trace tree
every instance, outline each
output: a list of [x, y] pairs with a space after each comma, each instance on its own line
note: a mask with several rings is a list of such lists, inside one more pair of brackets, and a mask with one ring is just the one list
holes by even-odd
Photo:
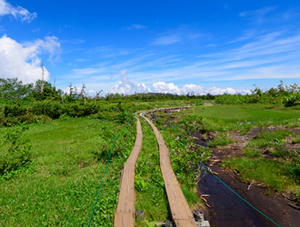
[[[56, 88], [52, 86], [52, 84], [46, 81], [38, 80], [35, 85], [32, 93], [34, 98], [39, 101], [49, 99], [54, 100], [52, 99], [59, 100], [60, 100], [63, 93], [60, 89], [56, 89]], [[43, 92], [41, 92], [41, 90], [43, 87]]]
[[23, 84], [23, 82], [18, 80], [18, 78], [8, 78], [6, 79], [0, 78], [0, 95], [2, 99], [7, 99], [10, 101], [14, 100], [18, 100], [27, 96], [31, 93], [33, 86], [33, 84]]
[[84, 99], [84, 103], [86, 103], [86, 99], [87, 93], [86, 95], [85, 88], [86, 88], [85, 84], [83, 84], [81, 90], [80, 95], [79, 93], [79, 98], [83, 98]]
[[41, 66], [42, 72], [42, 80], [41, 89], [41, 93], [43, 93], [44, 89], [43, 91], [44, 87], [44, 67], [42, 62]]
[[96, 92], [95, 99], [95, 103], [97, 100], [100, 96], [100, 93], [104, 90], [99, 90], [101, 91]]

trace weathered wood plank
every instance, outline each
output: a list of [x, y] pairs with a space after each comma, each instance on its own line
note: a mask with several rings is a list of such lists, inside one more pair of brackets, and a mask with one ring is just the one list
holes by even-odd
[[168, 199], [172, 217], [176, 227], [195, 227], [197, 226], [194, 220], [190, 210], [184, 196], [171, 165], [169, 155], [169, 151], [167, 147], [163, 138], [155, 126], [148, 118], [144, 117], [144, 118], [151, 126], [154, 132], [157, 139], [159, 145], [160, 157], [160, 165], [164, 181]]
[[114, 218], [114, 227], [134, 227], [134, 222], [135, 208], [134, 204], [135, 198], [134, 182], [135, 172], [135, 164], [137, 160], [140, 151], [142, 147], [142, 140], [143, 136], [141, 126], [139, 119], [137, 119], [137, 134], [135, 144], [133, 149], [131, 153], [124, 166], [123, 172], [121, 180], [119, 198], [117, 207]]

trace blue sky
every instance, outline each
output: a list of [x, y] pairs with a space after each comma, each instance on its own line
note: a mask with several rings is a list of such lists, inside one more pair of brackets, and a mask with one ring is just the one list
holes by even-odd
[[0, 75], [5, 78], [18, 77], [25, 82], [33, 82], [41, 77], [40, 63], [44, 63], [46, 70], [46, 79], [52, 83], [56, 80], [56, 86], [65, 90], [71, 82], [75, 87], [81, 87], [83, 82], [92, 96], [93, 91], [115, 92], [128, 94], [136, 92], [161, 92], [184, 93], [191, 92], [202, 94], [209, 92], [214, 94], [225, 93], [246, 92], [253, 88], [253, 83], [263, 89], [278, 85], [282, 79], [285, 84], [300, 83], [300, 2], [292, 1], [262, 0], [258, 1], [218, 0], [204, 1], [200, 0], [182, 1], [111, 1], [89, 0], [84, 1], [56, 0], [48, 1], [0, 0]]

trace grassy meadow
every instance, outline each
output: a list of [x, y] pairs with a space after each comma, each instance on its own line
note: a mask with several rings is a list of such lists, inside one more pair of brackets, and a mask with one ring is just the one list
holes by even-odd
[[[21, 140], [16, 142], [22, 144], [23, 139], [30, 144], [31, 160], [22, 166], [2, 174], [0, 180], [0, 226], [84, 226], [88, 223], [103, 175], [111, 146], [113, 137], [120, 134], [113, 149], [113, 154], [91, 224], [91, 226], [113, 226], [113, 217], [117, 203], [121, 173], [122, 168], [134, 145], [136, 129], [136, 120], [128, 115], [124, 122], [107, 119], [100, 119], [93, 115], [86, 117], [72, 118], [63, 114], [61, 118], [41, 123], [37, 122], [27, 125], [28, 129], [19, 134]], [[141, 209], [145, 211], [145, 221], [149, 223], [167, 220], [169, 216], [168, 205], [164, 188], [164, 184], [159, 166], [159, 157], [158, 148], [155, 136], [149, 125], [141, 118], [144, 132], [143, 147], [137, 163], [135, 184], [136, 190], [136, 209]], [[182, 156], [174, 166], [183, 179], [190, 179], [186, 182], [181, 180], [182, 186], [190, 205], [200, 203], [200, 199], [196, 195], [194, 177], [189, 171], [194, 171]], [[1, 127], [0, 132], [3, 136], [10, 132], [12, 136], [25, 124], [17, 123], [11, 127]], [[174, 101], [172, 102], [155, 102], [151, 104], [152, 108], [168, 107], [182, 105], [183, 101]], [[180, 167], [183, 163], [187, 170]], [[6, 142], [5, 136], [0, 140]], [[140, 227], [146, 223], [139, 223]], [[180, 147], [180, 142], [175, 146]], [[192, 193], [188, 189], [193, 188]]]
[[[28, 131], [23, 136], [30, 139], [32, 144], [32, 162], [27, 167], [14, 172], [9, 175], [3, 175], [0, 182], [0, 226], [76, 226], [87, 225], [104, 172], [106, 159], [102, 152], [110, 149], [111, 137], [106, 142], [102, 135], [107, 133], [109, 138], [118, 133], [125, 133], [125, 127], [96, 119], [80, 118], [76, 119], [57, 120], [44, 124], [31, 124]], [[94, 217], [94, 222], [100, 226], [104, 223], [111, 222], [116, 204], [120, 180], [119, 176], [121, 171], [118, 167], [126, 160], [126, 155], [119, 158], [117, 151], [123, 149], [124, 138], [119, 138], [114, 150], [113, 160], [109, 167], [101, 195]], [[129, 137], [130, 131], [126, 131], [129, 151], [131, 150], [134, 140], [135, 127], [133, 123], [132, 132]], [[105, 210], [105, 214], [101, 214], [101, 210]], [[7, 129], [1, 128], [2, 133]], [[102, 126], [104, 125], [110, 128], [108, 129]]]
[[[281, 101], [275, 104], [268, 103], [265, 96], [263, 102], [252, 103], [256, 95], [248, 96], [218, 96], [215, 101], [207, 100], [214, 105], [207, 106], [204, 97], [151, 95], [147, 96], [108, 96], [99, 100], [88, 100], [87, 104], [79, 97], [64, 97], [72, 100], [67, 103], [49, 100], [19, 103], [4, 102], [0, 103], [0, 226], [84, 226], [88, 223], [101, 182], [114, 137], [119, 135], [114, 146], [112, 156], [102, 190], [90, 226], [113, 226], [113, 218], [117, 202], [122, 168], [134, 145], [136, 130], [136, 121], [133, 117], [135, 113], [158, 108], [180, 106], [191, 104], [191, 108], [172, 113], [157, 112], [154, 117], [149, 115], [162, 134], [169, 149], [172, 166], [191, 210], [203, 206], [196, 189], [199, 170], [195, 167], [198, 158], [205, 163], [210, 157], [213, 149], [236, 143], [231, 137], [231, 132], [237, 132], [242, 137], [256, 128], [260, 131], [247, 142], [240, 156], [227, 158], [222, 163], [223, 167], [235, 171], [244, 182], [256, 182], [265, 186], [268, 194], [271, 188], [282, 193], [287, 193], [298, 201], [300, 197], [300, 158], [299, 150], [292, 147], [300, 143], [300, 137], [290, 130], [300, 128], [299, 106], [287, 106]], [[145, 222], [137, 221], [136, 226], [153, 226], [155, 222], [160, 222], [170, 219], [167, 199], [159, 166], [158, 146], [153, 132], [148, 124], [141, 118], [144, 137], [142, 150], [136, 164], [136, 174], [135, 183], [136, 197], [135, 208], [144, 210]], [[207, 141], [207, 148], [196, 145], [192, 134], [200, 132]], [[169, 123], [169, 118], [178, 133], [188, 146], [187, 149], [181, 142]], [[249, 103], [225, 103], [242, 97], [248, 99]]]
[[[284, 193], [289, 193], [294, 197], [300, 197], [300, 153], [299, 149], [293, 149], [292, 144], [299, 143], [300, 139], [296, 133], [290, 130], [299, 128], [300, 124], [300, 114], [299, 109], [293, 108], [288, 108], [281, 105], [275, 105], [253, 104], [249, 105], [225, 105], [199, 108], [194, 111], [195, 116], [201, 119], [206, 130], [218, 133], [213, 141], [208, 144], [213, 148], [216, 143], [221, 146], [235, 142], [233, 141], [226, 143], [228, 138], [221, 139], [217, 136], [232, 131], [237, 131], [243, 136], [254, 128], [259, 128], [259, 133], [246, 143], [242, 156], [229, 158], [223, 161], [223, 166], [235, 170], [244, 182], [251, 182], [253, 180], [266, 186], [268, 194], [270, 189]], [[269, 126], [273, 130], [267, 130]]]

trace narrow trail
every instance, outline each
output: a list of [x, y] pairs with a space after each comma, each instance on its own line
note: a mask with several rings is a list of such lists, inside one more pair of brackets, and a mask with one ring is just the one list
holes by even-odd
[[[172, 218], [176, 227], [197, 227], [192, 215], [176, 177], [171, 165], [169, 155], [169, 151], [161, 134], [152, 122], [146, 117], [142, 116], [148, 123], [151, 126], [159, 145], [160, 161], [160, 166], [164, 181]], [[143, 136], [140, 122], [137, 117], [137, 134], [134, 147], [130, 155], [125, 164], [121, 180], [120, 190], [118, 203], [114, 219], [114, 227], [134, 227], [135, 205], [134, 206], [135, 198], [134, 180], [135, 174], [135, 164], [142, 147], [142, 142]]]
[[134, 206], [135, 196], [134, 182], [135, 172], [135, 164], [142, 147], [142, 142], [143, 136], [140, 122], [137, 117], [137, 134], [134, 147], [131, 153], [124, 166], [121, 182], [120, 189], [119, 198], [117, 208], [115, 213], [114, 222], [114, 227], [134, 227], [135, 205]]
[[149, 124], [152, 128], [154, 132], [157, 139], [159, 145], [160, 159], [160, 166], [162, 173], [165, 185], [170, 208], [173, 221], [177, 227], [192, 227], [192, 226], [196, 227], [196, 224], [194, 220], [190, 210], [184, 196], [171, 165], [169, 155], [169, 151], [162, 136], [158, 130], [152, 122], [147, 118], [143, 117]]

